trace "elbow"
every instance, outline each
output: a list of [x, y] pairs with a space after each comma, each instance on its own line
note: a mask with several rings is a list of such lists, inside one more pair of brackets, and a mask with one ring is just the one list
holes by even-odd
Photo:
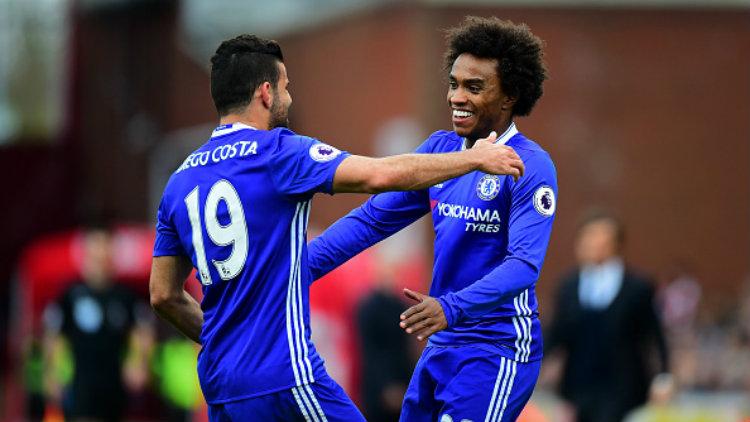
[[534, 262], [528, 259], [521, 257], [516, 256], [509, 258], [514, 260], [516, 264], [516, 268], [519, 274], [531, 284], [535, 283], [538, 279], [540, 274], [540, 266], [535, 264]]
[[378, 171], [368, 177], [368, 178], [364, 185], [364, 189], [366, 193], [372, 193], [372, 194], [385, 192], [387, 191], [400, 190], [399, 182], [402, 180], [393, 173], [388, 171]]
[[165, 296], [161, 295], [157, 295], [152, 292], [150, 296], [150, 304], [152, 308], [153, 309], [158, 312], [159, 310], [164, 308], [168, 300]]
[[150, 291], [150, 304], [153, 309], [158, 312], [163, 311], [169, 307], [175, 301], [175, 297], [167, 292]]

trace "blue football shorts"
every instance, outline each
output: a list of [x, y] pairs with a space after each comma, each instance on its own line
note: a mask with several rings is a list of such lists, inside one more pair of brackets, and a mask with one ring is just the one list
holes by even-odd
[[208, 413], [210, 422], [280, 421], [341, 422], [354, 422], [365, 421], [364, 417], [344, 391], [333, 379], [326, 375], [324, 378], [318, 378], [314, 383], [256, 397], [214, 405], [209, 405]]
[[498, 422], [515, 421], [532, 395], [541, 368], [541, 361], [525, 362], [518, 362], [487, 350], [471, 346], [448, 347], [428, 346], [418, 361], [405, 396], [400, 419], [401, 422]]

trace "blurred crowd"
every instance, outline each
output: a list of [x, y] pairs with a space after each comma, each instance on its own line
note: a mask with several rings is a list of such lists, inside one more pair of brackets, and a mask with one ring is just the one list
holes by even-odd
[[672, 356], [672, 371], [679, 385], [685, 389], [704, 391], [750, 391], [750, 280], [745, 280], [737, 295], [714, 298], [709, 301], [703, 300], [703, 286], [711, 286], [707, 280], [701, 280], [684, 264], [677, 264], [673, 273], [662, 280], [659, 286], [657, 299]]
[[[585, 356], [585, 348], [592, 348], [599, 354], [621, 352], [622, 345], [597, 344], [593, 339], [608, 343], [605, 333], [610, 331], [632, 343], [644, 342], [634, 353], [641, 353], [649, 381], [642, 399], [626, 405], [629, 421], [704, 421], [742, 420], [750, 415], [750, 278], [736, 296], [720, 297], [704, 294], [710, 283], [701, 279], [687, 262], [677, 262], [652, 281], [643, 281], [658, 325], [652, 333], [648, 321], [632, 323], [633, 314], [621, 313], [636, 336], [617, 332], [617, 316], [606, 316], [621, 306], [637, 308], [637, 300], [624, 306], [628, 283], [606, 287], [613, 267], [631, 275], [630, 265], [620, 255], [619, 234], [624, 229], [600, 214], [581, 226], [576, 245], [577, 264], [557, 285], [557, 298], [541, 307], [549, 348], [567, 351], [548, 350], [537, 390], [521, 421], [588, 421], [623, 420], [623, 416], [586, 418], [586, 393], [566, 387], [566, 366], [575, 361], [596, 362]], [[195, 372], [195, 361], [199, 348], [160, 322], [148, 308], [146, 291], [117, 281], [111, 256], [132, 254], [115, 250], [124, 242], [113, 242], [109, 231], [96, 227], [82, 232], [77, 238], [81, 256], [75, 260], [81, 267], [76, 277], [66, 281], [43, 305], [38, 328], [28, 332], [23, 343], [21, 372], [25, 421], [89, 420], [94, 421], [138, 420], [205, 421], [205, 411]], [[400, 404], [421, 346], [398, 329], [395, 317], [407, 306], [400, 289], [417, 286], [428, 277], [429, 257], [418, 249], [399, 243], [420, 237], [413, 233], [383, 245], [354, 259], [339, 271], [324, 278], [313, 289], [312, 303], [314, 334], [331, 373], [350, 392], [370, 421], [397, 421]], [[612, 396], [625, 396], [625, 378], [599, 384], [585, 377], [588, 370], [598, 379], [609, 373], [638, 373], [637, 367], [622, 368], [615, 354], [588, 368], [573, 368], [585, 384]], [[552, 333], [561, 322], [575, 324], [569, 315], [579, 315], [584, 325]], [[578, 299], [578, 308], [565, 302], [566, 286], [579, 282], [567, 295]], [[627, 362], [641, 361], [641, 357], [628, 357]]]

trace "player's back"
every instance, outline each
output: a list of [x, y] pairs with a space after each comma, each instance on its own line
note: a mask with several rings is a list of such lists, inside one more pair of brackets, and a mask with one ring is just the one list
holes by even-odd
[[188, 157], [168, 182], [160, 207], [155, 255], [188, 255], [197, 269], [203, 286], [204, 298], [201, 304], [204, 314], [198, 370], [205, 397], [212, 404], [260, 395], [309, 383], [324, 368], [310, 341], [308, 300], [309, 272], [306, 265], [306, 228], [312, 195], [318, 191], [330, 191], [335, 168], [344, 156], [336, 149], [285, 129], [263, 131], [236, 124], [219, 126], [209, 141]]

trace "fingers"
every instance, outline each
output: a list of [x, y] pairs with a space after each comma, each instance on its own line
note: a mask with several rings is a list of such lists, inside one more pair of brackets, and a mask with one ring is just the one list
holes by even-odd
[[518, 169], [519, 171], [519, 176], [523, 176], [525, 171], [525, 166], [523, 162], [520, 158], [520, 157], [512, 163], [512, 166]]
[[496, 170], [496, 174], [507, 174], [514, 178], [515, 181], [522, 177], [525, 171], [525, 166], [519, 155], [511, 147], [505, 146], [501, 146], [502, 150], [499, 158], [492, 163], [497, 166]]
[[497, 138], [497, 133], [493, 130], [487, 137], [478, 139], [476, 141], [474, 144], [474, 148], [475, 147], [483, 148], [492, 147]]
[[[424, 329], [431, 325], [432, 325], [432, 321], [424, 315], [425, 318], [417, 321], [412, 324], [407, 324], [408, 320], [407, 321], [403, 321], [399, 324], [406, 330], [405, 331], [410, 334], [419, 332]], [[423, 316], [423, 314], [419, 314], [415, 316], [418, 317]]]
[[522, 177], [525, 171], [525, 167], [523, 163], [520, 159], [511, 162], [510, 165], [512, 168], [510, 175], [512, 175], [512, 176], [516, 182], [519, 178]]
[[416, 292], [412, 291], [407, 288], [403, 288], [403, 292], [406, 297], [415, 301], [420, 302], [423, 300], [424, 296], [423, 294]]
[[[488, 173], [502, 175], [509, 175], [516, 181], [524, 175], [525, 167], [521, 158], [513, 148], [505, 145], [494, 144], [498, 134], [493, 130], [488, 137], [477, 140], [472, 148], [478, 148], [483, 150], [485, 163], [479, 169]], [[407, 294], [407, 297], [417, 300], [415, 298]]]
[[516, 167], [519, 171], [519, 176], [523, 176], [524, 171], [526, 170], [526, 166], [524, 166], [523, 161], [516, 151], [515, 151], [510, 147], [505, 147], [507, 148], [512, 151], [513, 151], [513, 155], [511, 157], [512, 159], [510, 163], [511, 167]]
[[423, 341], [431, 335], [440, 330], [440, 324], [438, 319], [434, 317], [428, 316], [428, 309], [423, 309], [400, 322], [400, 326], [409, 334], [415, 335], [419, 341]]
[[413, 331], [415, 326], [421, 322], [429, 318], [430, 314], [427, 303], [423, 302], [413, 306], [408, 309], [401, 314], [401, 321], [399, 325], [409, 333], [411, 334]]
[[413, 319], [416, 315], [423, 311], [428, 306], [424, 303], [420, 303], [409, 308], [402, 313], [400, 317], [402, 321], [402, 327], [406, 327], [403, 322], [413, 321], [417, 321], [420, 319], [424, 318], [424, 317]]
[[399, 325], [409, 334], [414, 335], [421, 341], [427, 339], [430, 335], [447, 327], [447, 322], [442, 307], [438, 301], [433, 298], [409, 291], [412, 293], [422, 296], [423, 300], [422, 302], [409, 308], [401, 314], [401, 321]]
[[423, 341], [433, 334], [439, 331], [440, 331], [439, 325], [436, 323], [434, 323], [430, 325], [419, 331], [415, 331], [414, 335], [416, 335], [419, 341]]
[[423, 341], [427, 339], [433, 334], [439, 331], [436, 324], [432, 324], [418, 331], [415, 331], [412, 335], [416, 336], [418, 341]]

